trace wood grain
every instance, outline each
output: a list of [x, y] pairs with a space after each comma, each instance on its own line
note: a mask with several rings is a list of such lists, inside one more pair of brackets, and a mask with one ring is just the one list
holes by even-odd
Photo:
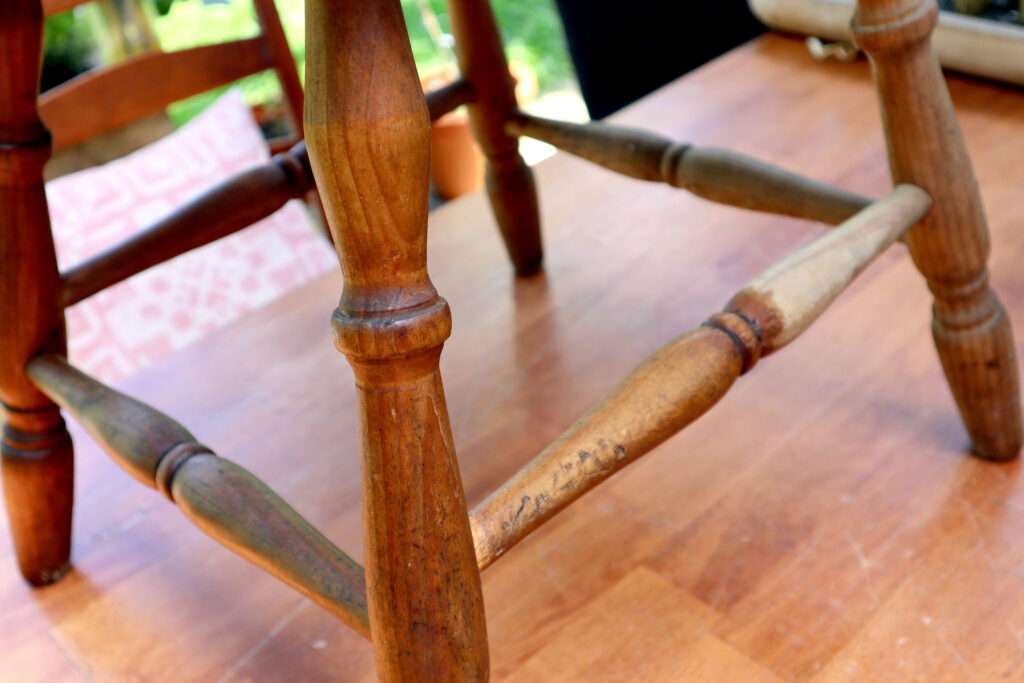
[[488, 650], [481, 587], [439, 369], [440, 351], [451, 330], [451, 314], [426, 273], [429, 148], [429, 113], [415, 68], [398, 0], [311, 1], [307, 3], [307, 81], [306, 128], [311, 160], [344, 273], [344, 289], [331, 321], [335, 346], [349, 358], [357, 386], [366, 556], [367, 592], [377, 674], [381, 680], [422, 681], [444, 680], [479, 681], [488, 679]]
[[65, 271], [61, 278], [61, 298], [64, 306], [70, 306], [114, 284], [165, 261], [241, 230], [272, 214], [290, 200], [303, 198], [315, 188], [304, 141], [300, 142], [287, 152], [276, 156], [270, 162], [243, 172], [199, 196], [143, 231]]
[[[54, 147], [59, 150], [148, 115], [162, 110], [172, 103], [275, 66], [261, 37], [242, 40], [165, 53], [157, 52], [135, 56], [114, 64], [93, 69], [41, 95], [39, 101], [39, 114], [53, 132]], [[116, 107], [96, 107], [97, 102], [117, 103]]]
[[952, 391], [979, 456], [999, 460], [1017, 457], [1024, 439], [1017, 365], [1010, 322], [988, 279], [989, 236], [981, 196], [942, 75], [929, 41], [939, 11], [935, 0], [859, 0], [853, 31], [857, 44], [871, 56], [888, 144], [890, 165], [895, 183], [916, 183], [936, 199], [928, 219], [906, 236], [911, 255], [935, 296], [932, 330], [936, 347]]
[[189, 431], [159, 411], [114, 390], [73, 368], [61, 356], [43, 355], [32, 360], [27, 368], [32, 380], [46, 394], [76, 418], [89, 434], [122, 468], [143, 485], [158, 489], [204, 533], [299, 591], [363, 635], [369, 637], [364, 570], [257, 478], [232, 462], [216, 457], [209, 448], [197, 442]]
[[59, 300], [59, 281], [43, 181], [43, 168], [50, 155], [51, 139], [36, 110], [43, 25], [42, 9], [37, 0], [19, 0], [0, 4], [0, 92], [5, 93], [0, 99], [0, 398], [3, 404], [2, 475], [8, 514], [21, 571], [26, 580], [37, 586], [60, 579], [68, 570], [73, 489], [72, 444], [56, 406], [33, 386], [25, 374], [25, 363], [38, 352], [65, 353], [65, 328]]
[[565, 151], [627, 176], [648, 181], [663, 182], [689, 191], [705, 199], [738, 207], [815, 220], [835, 225], [844, 221], [868, 205], [871, 199], [797, 175], [759, 160], [724, 149], [699, 147], [671, 140], [650, 132], [600, 123], [582, 124], [546, 119], [519, 112], [506, 125], [506, 130], [511, 134], [539, 139]]

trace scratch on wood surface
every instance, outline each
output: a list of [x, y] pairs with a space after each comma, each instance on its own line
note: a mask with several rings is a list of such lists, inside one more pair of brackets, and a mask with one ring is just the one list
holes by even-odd
[[926, 614], [919, 615], [920, 622], [930, 631], [944, 648], [954, 657], [956, 662], [960, 665], [965, 665], [966, 663], [963, 657], [952, 642], [948, 639], [943, 631], [932, 617]]
[[860, 545], [852, 536], [848, 531], [843, 535], [853, 550], [858, 560], [858, 563], [861, 569], [870, 569], [874, 567], [874, 565], [867, 557], [864, 553]]
[[861, 546], [852, 536], [849, 532], [845, 532], [844, 536], [858, 560], [858, 565], [863, 572], [869, 594], [872, 600], [871, 612], [877, 609], [881, 606], [881, 601], [875, 588], [871, 571], [875, 566], [873, 562], [865, 555]]
[[1014, 656], [1007, 666], [1000, 674], [1000, 678], [1009, 678], [1019, 669], [1024, 660], [1024, 630], [1018, 629], [1012, 619], [1007, 619], [1007, 626], [1010, 632], [1011, 636], [1015, 639], [1017, 646]]
[[270, 631], [245, 653], [218, 679], [216, 683], [224, 683], [232, 678], [236, 673], [268, 644], [311, 603], [308, 599], [304, 599], [273, 627]]
[[[978, 552], [982, 552], [985, 558], [991, 572], [995, 573], [999, 571], [996, 561], [992, 554], [984, 537], [982, 526], [978, 519], [978, 515], [973, 505], [965, 498], [962, 495], [960, 499], [961, 506], [970, 525], [977, 539], [977, 543], [970, 553], [972, 555]], [[992, 581], [985, 582], [988, 586], [990, 592], [995, 595], [995, 586]]]
[[61, 653], [69, 662], [81, 678], [86, 681], [92, 681], [93, 679], [89, 672], [70, 654], [58, 638], [55, 637], [52, 630], [47, 632], [48, 637], [56, 646]]

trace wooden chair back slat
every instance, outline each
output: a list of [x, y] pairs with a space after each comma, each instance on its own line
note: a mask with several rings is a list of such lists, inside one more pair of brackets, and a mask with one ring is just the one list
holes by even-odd
[[41, 95], [39, 101], [40, 116], [53, 133], [55, 150], [62, 149], [162, 110], [172, 103], [223, 85], [274, 66], [262, 39], [257, 37], [173, 52], [143, 54], [109, 66], [96, 68]]
[[43, 0], [42, 3], [45, 16], [49, 17], [72, 9], [80, 5], [86, 4], [93, 0]]

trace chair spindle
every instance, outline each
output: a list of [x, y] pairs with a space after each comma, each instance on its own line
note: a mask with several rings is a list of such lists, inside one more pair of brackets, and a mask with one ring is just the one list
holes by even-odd
[[517, 108], [514, 81], [510, 74], [499, 32], [488, 0], [447, 0], [461, 74], [475, 89], [477, 97], [469, 107], [470, 122], [476, 139], [487, 157], [486, 187], [495, 218], [516, 271], [519, 275], [529, 275], [542, 267], [543, 249], [537, 195], [533, 174], [518, 152], [518, 139], [505, 131], [504, 123]]
[[616, 172], [642, 180], [668, 183], [708, 200], [742, 208], [809, 219], [836, 226], [870, 204], [872, 200], [840, 188], [806, 178], [745, 155], [719, 148], [699, 147], [674, 142], [660, 135], [641, 130], [595, 122], [583, 124], [551, 120], [519, 112], [504, 126], [509, 134], [532, 137]]
[[114, 284], [179, 255], [232, 234], [272, 214], [292, 199], [300, 199], [315, 188], [304, 142], [300, 142], [287, 152], [276, 156], [270, 162], [246, 171], [206, 192], [142, 232], [71, 268], [62, 275], [62, 301], [64, 306], [71, 306]]
[[439, 297], [426, 272], [429, 142], [429, 114], [416, 72], [399, 0], [307, 0], [307, 92], [305, 124], [310, 157], [344, 272], [344, 290], [332, 320], [336, 347], [347, 355], [356, 379], [362, 464], [367, 594], [377, 673], [382, 681], [487, 680], [489, 663], [481, 586], [438, 365], [443, 342], [450, 334], [451, 318], [447, 303]]
[[979, 190], [953, 108], [930, 38], [939, 14], [935, 0], [859, 0], [853, 27], [855, 41], [871, 58], [880, 101], [894, 183], [914, 183], [935, 197], [934, 207], [924, 221], [908, 234], [906, 240], [914, 261], [934, 295], [932, 332], [942, 365], [977, 455], [1002, 461], [1017, 456], [1024, 438], [1014, 344], [1009, 318], [988, 281], [989, 234]]
[[286, 116], [293, 135], [298, 139], [303, 138], [302, 117], [304, 94], [296, 65], [275, 5], [274, 0], [252, 0], [261, 28], [261, 34], [266, 49], [271, 56], [277, 78], [281, 85], [286, 106]]
[[425, 94], [431, 122], [435, 121], [458, 107], [476, 101], [476, 92], [471, 83], [463, 79], [458, 79], [452, 82]]
[[29, 377], [44, 393], [76, 417], [93, 439], [130, 475], [145, 485], [162, 491], [203, 533], [299, 591], [365, 636], [369, 637], [364, 574], [361, 567], [333, 544], [255, 476], [232, 462], [215, 456], [210, 449], [198, 443], [184, 427], [153, 408], [115, 391], [74, 368], [58, 355], [42, 355], [28, 363]]
[[51, 136], [37, 114], [35, 103], [39, 85], [43, 22], [40, 0], [10, 0], [0, 3], [0, 128], [0, 302], [0, 399], [3, 403], [2, 472], [5, 502], [21, 573], [33, 586], [56, 582], [69, 568], [73, 487], [73, 457], [71, 441], [56, 405], [34, 386], [25, 373], [25, 365], [37, 352], [65, 353], [65, 333], [56, 260], [44, 189], [43, 168], [51, 152]]
[[701, 327], [668, 343], [647, 359], [570, 429], [471, 512], [471, 523], [480, 568], [485, 568], [522, 539], [582, 495], [701, 416], [723, 396], [738, 377], [751, 369], [760, 357], [779, 349], [804, 331], [866, 266], [926, 214], [932, 201], [920, 187], [901, 186], [837, 228], [757, 276]]

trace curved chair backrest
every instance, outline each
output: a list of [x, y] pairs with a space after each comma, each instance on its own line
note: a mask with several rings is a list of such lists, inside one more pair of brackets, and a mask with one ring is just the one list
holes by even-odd
[[[272, 68], [282, 86], [286, 113], [292, 133], [284, 138], [270, 141], [271, 152], [284, 151], [302, 138], [303, 92], [294, 60], [288, 46], [273, 0], [253, 0], [261, 29], [260, 34], [254, 37], [171, 52], [148, 52], [95, 68], [41, 95], [39, 99], [40, 116], [53, 134], [54, 150], [58, 151], [165, 109], [170, 104]], [[43, 4], [46, 15], [51, 16], [87, 3], [92, 0], [46, 0]], [[117, 103], [116, 106], [101, 106], [105, 103]]]

